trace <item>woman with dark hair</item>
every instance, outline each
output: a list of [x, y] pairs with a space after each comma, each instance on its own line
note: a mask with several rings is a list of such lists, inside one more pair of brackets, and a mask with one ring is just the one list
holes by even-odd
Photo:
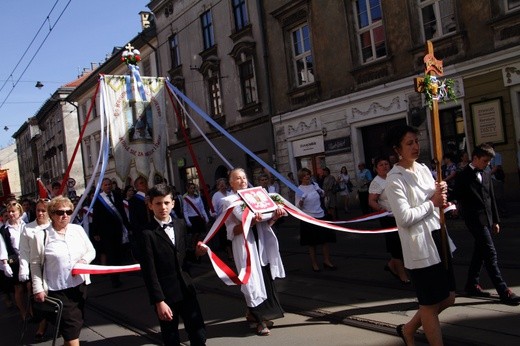
[[[387, 184], [386, 179], [391, 166], [387, 158], [379, 157], [374, 162], [377, 175], [372, 181], [369, 188], [369, 205], [376, 211], [388, 211], [390, 208], [387, 195], [385, 189]], [[398, 232], [385, 233], [385, 236], [387, 252], [392, 256], [384, 268], [404, 284], [410, 283], [404, 267], [402, 250]], [[389, 215], [379, 219], [382, 228], [396, 227], [396, 222], [393, 216]]]
[[66, 197], [59, 196], [52, 199], [47, 207], [51, 222], [50, 226], [46, 229], [35, 233], [30, 249], [30, 268], [32, 275], [32, 283], [35, 302], [43, 302], [46, 295], [61, 300], [63, 304], [63, 310], [60, 325], [60, 330], [65, 346], [76, 346], [80, 344], [79, 337], [83, 324], [83, 319], [86, 296], [86, 285], [90, 283], [89, 274], [72, 275], [72, 269], [78, 263], [90, 263], [95, 257], [95, 250], [82, 226], [70, 223], [70, 217], [73, 212], [73, 203]]
[[442, 334], [438, 315], [445, 309], [453, 304], [455, 299], [455, 280], [450, 256], [446, 259], [448, 263], [441, 263], [441, 238], [440, 233], [439, 210], [447, 201], [447, 188], [445, 182], [439, 183], [435, 182], [428, 167], [417, 162], [420, 152], [418, 136], [418, 130], [409, 126], [398, 126], [390, 130], [387, 138], [390, 145], [398, 155], [399, 160], [388, 174], [386, 191], [391, 210], [395, 218], [403, 251], [404, 265], [408, 270], [418, 298], [419, 308], [417, 312], [408, 323], [397, 326], [396, 330], [406, 345], [413, 345], [415, 331], [422, 326], [430, 345], [443, 345]]

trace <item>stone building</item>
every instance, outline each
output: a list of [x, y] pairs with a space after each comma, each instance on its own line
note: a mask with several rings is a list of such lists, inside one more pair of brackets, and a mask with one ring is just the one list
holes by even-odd
[[[16, 142], [20, 176], [21, 197], [38, 197], [37, 178], [41, 178], [43, 183], [50, 188], [51, 183], [57, 181], [61, 183], [75, 149], [78, 136], [77, 106], [64, 100], [86, 76], [81, 76], [76, 80], [58, 88], [40, 108], [34, 117], [30, 118], [12, 135]], [[82, 155], [78, 152], [70, 170], [68, 182], [70, 195], [73, 198], [73, 191], [80, 194], [84, 191]]]
[[[169, 77], [172, 83], [215, 121], [262, 160], [271, 165], [276, 165], [272, 131], [269, 86], [269, 77], [263, 38], [262, 2], [241, 0], [209, 1], [154, 0], [147, 5], [155, 15], [161, 75]], [[245, 168], [253, 179], [261, 170], [261, 166], [187, 106], [188, 115], [195, 121], [195, 126], [185, 113], [181, 113], [181, 122], [187, 127], [190, 142], [207, 184], [213, 185], [218, 177], [226, 177], [229, 166]], [[175, 132], [170, 139], [170, 159], [174, 163], [173, 174], [175, 183], [182, 192], [188, 182], [201, 183], [195, 169], [195, 164], [172, 108], [167, 113], [173, 120], [170, 124]], [[218, 155], [203, 137], [197, 128], [198, 126], [223, 156]]]
[[510, 185], [509, 198], [519, 189], [514, 156], [520, 132], [520, 2], [512, 0], [482, 0], [468, 1], [446, 0], [344, 1], [296, 0], [265, 0], [264, 4], [269, 73], [277, 78], [271, 78], [274, 137], [279, 170], [284, 173], [308, 166], [317, 175], [326, 164], [336, 176], [341, 166], [346, 165], [352, 177], [359, 163], [364, 162], [369, 166], [374, 157], [388, 154], [390, 150], [383, 145], [385, 132], [394, 124], [407, 123], [418, 127], [421, 132], [421, 160], [427, 164], [432, 157], [431, 115], [423, 94], [415, 93], [413, 79], [424, 74], [425, 40], [433, 41], [435, 57], [444, 61], [444, 78], [454, 79], [457, 101], [439, 102], [443, 150], [458, 155], [483, 142], [495, 142], [497, 151], [503, 154], [506, 180]]

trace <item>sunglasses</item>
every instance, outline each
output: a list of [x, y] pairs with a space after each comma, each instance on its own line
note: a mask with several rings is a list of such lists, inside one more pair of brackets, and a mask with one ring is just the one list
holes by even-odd
[[55, 215], [62, 216], [66, 214], [69, 216], [73, 213], [73, 210], [69, 209], [67, 210], [57, 210], [52, 213]]

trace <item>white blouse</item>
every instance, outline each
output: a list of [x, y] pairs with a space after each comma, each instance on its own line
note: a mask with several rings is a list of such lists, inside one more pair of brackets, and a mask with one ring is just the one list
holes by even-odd
[[69, 288], [74, 287], [84, 282], [84, 278], [80, 275], [72, 275], [73, 266], [79, 261], [84, 259], [88, 264], [95, 255], [95, 251], [84, 230], [79, 225], [69, 224], [64, 235], [57, 233], [52, 226], [48, 228], [47, 242], [45, 248], [44, 277], [45, 277], [50, 291], [57, 291]]

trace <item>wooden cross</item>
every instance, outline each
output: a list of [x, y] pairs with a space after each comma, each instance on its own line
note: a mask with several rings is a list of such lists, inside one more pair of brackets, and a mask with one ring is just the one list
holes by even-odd
[[[438, 101], [435, 97], [432, 101], [431, 114], [433, 146], [433, 151], [437, 174], [435, 179], [439, 184], [442, 180], [442, 170], [441, 166], [443, 154], [442, 149], [441, 135], [439, 114]], [[432, 42], [428, 40], [426, 43], [426, 53], [423, 59], [425, 66], [425, 74], [432, 76], [443, 76], [443, 65], [442, 60], [437, 60], [434, 55], [433, 46]], [[442, 245], [442, 253], [441, 255], [447, 269], [448, 259], [448, 248], [447, 236], [444, 213], [441, 207], [440, 214], [441, 235]], [[421, 93], [425, 92], [423, 82], [425, 78], [417, 77], [414, 80], [415, 91]], [[435, 96], [436, 93], [432, 92]]]

